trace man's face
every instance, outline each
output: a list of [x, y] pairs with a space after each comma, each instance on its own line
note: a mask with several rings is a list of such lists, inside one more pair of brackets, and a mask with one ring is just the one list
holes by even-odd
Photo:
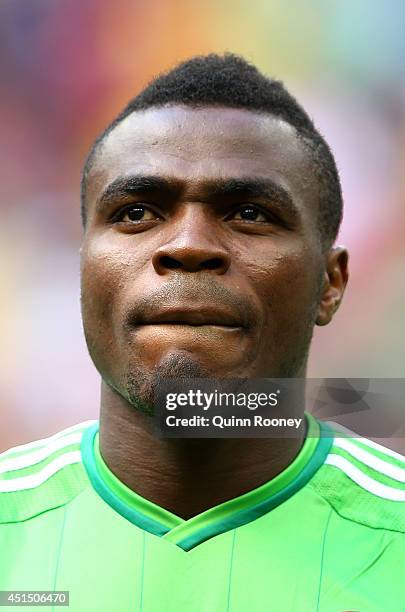
[[158, 376], [198, 376], [247, 378], [304, 376], [308, 349], [318, 311], [325, 262], [317, 229], [318, 187], [309, 150], [296, 135], [294, 128], [278, 118], [245, 110], [173, 106], [132, 113], [107, 136], [95, 159], [87, 185], [87, 223], [81, 254], [83, 324], [89, 352], [104, 381], [136, 406], [137, 398], [150, 401], [152, 385]]

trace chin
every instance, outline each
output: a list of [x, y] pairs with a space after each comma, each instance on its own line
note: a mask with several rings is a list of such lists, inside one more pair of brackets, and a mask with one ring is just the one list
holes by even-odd
[[190, 378], [209, 377], [213, 375], [213, 372], [208, 369], [204, 364], [191, 353], [184, 350], [172, 352], [165, 355], [154, 368], [153, 376], [155, 380], [159, 380], [161, 378]]
[[121, 393], [133, 407], [146, 413], [152, 414], [153, 410], [154, 390], [163, 379], [190, 378], [205, 378], [214, 377], [214, 373], [201, 364], [192, 354], [185, 351], [179, 352], [172, 352], [168, 354], [155, 365], [152, 370], [145, 365], [138, 362], [129, 366], [123, 381], [123, 392]]

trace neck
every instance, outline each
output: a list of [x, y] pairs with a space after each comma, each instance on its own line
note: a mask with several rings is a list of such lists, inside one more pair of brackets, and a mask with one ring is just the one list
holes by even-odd
[[159, 439], [152, 433], [151, 418], [134, 409], [124, 398], [102, 381], [99, 440], [101, 455], [109, 468], [125, 485], [143, 497], [182, 518], [187, 519], [221, 503], [239, 496], [267, 482], [285, 469], [297, 455], [304, 441], [304, 433], [296, 438], [190, 439]]

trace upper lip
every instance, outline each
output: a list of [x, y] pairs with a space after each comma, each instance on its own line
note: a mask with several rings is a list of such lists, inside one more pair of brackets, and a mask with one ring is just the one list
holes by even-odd
[[239, 317], [232, 313], [226, 310], [206, 307], [196, 308], [162, 308], [158, 311], [149, 314], [141, 319], [139, 323], [144, 324], [167, 323], [183, 323], [191, 325], [216, 325], [234, 327], [244, 327], [243, 323]]

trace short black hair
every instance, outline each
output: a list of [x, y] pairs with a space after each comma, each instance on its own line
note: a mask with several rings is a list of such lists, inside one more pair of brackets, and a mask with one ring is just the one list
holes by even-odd
[[181, 63], [171, 70], [156, 77], [137, 96], [132, 99], [96, 140], [91, 148], [84, 165], [82, 176], [81, 197], [81, 208], [82, 220], [84, 227], [86, 222], [85, 198], [87, 178], [98, 148], [107, 135], [125, 118], [132, 113], [150, 108], [176, 104], [194, 107], [217, 106], [243, 109], [270, 114], [279, 117], [294, 127], [299, 137], [303, 139], [313, 153], [314, 167], [319, 182], [319, 215], [318, 222], [323, 248], [330, 248], [336, 237], [341, 223], [343, 207], [342, 194], [338, 171], [332, 152], [307, 113], [297, 101], [286, 89], [281, 81], [269, 78], [259, 72], [257, 68], [238, 55], [227, 53], [223, 55], [213, 54], [194, 57]]

